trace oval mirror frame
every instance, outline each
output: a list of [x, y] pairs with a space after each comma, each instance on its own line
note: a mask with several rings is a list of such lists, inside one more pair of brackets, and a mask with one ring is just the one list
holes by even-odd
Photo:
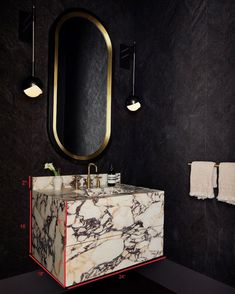
[[[49, 68], [49, 110], [48, 129], [49, 137], [53, 145], [59, 153], [67, 156], [65, 157], [75, 160], [90, 160], [96, 157], [107, 147], [111, 134], [111, 102], [112, 80], [112, 46], [110, 38], [105, 28], [98, 19], [91, 14], [85, 11], [81, 10], [74, 10], [64, 14], [58, 18], [53, 27], [50, 33], [53, 37], [50, 36], [49, 42], [53, 44], [49, 44], [50, 55], [52, 55], [52, 58], [49, 58], [49, 62], [52, 62]], [[67, 149], [61, 141], [58, 134], [57, 125], [58, 112], [57, 108], [58, 102], [58, 76], [59, 66], [58, 62], [59, 54], [59, 38], [60, 30], [63, 24], [68, 20], [76, 17], [85, 19], [93, 24], [99, 31], [102, 35], [104, 39], [106, 45], [107, 51], [107, 67], [106, 90], [106, 126], [103, 142], [96, 151], [90, 154], [86, 155], [82, 155], [76, 154]]]

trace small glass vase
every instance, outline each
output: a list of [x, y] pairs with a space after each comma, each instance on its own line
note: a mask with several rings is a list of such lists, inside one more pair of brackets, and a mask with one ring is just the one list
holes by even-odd
[[62, 188], [63, 182], [63, 178], [60, 176], [54, 176], [53, 178], [53, 182], [54, 190], [56, 191], [60, 191]]

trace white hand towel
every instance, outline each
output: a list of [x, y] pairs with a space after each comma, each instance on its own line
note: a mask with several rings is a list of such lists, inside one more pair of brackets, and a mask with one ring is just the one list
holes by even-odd
[[217, 170], [215, 166], [215, 162], [198, 161], [194, 161], [191, 166], [190, 183], [190, 196], [194, 196], [198, 198], [199, 199], [214, 198], [214, 192], [213, 187], [217, 187]]
[[219, 166], [219, 193], [217, 199], [220, 201], [222, 201], [235, 205], [235, 163], [231, 162], [221, 162]]

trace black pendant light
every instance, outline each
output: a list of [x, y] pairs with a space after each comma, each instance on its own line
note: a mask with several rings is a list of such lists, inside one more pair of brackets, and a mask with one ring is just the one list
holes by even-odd
[[133, 64], [132, 65], [132, 92], [128, 97], [126, 100], [126, 106], [129, 111], [136, 111], [141, 108], [141, 104], [138, 97], [135, 94], [135, 72], [136, 54], [136, 50], [135, 41], [132, 47]]
[[33, 4], [32, 11], [32, 76], [26, 79], [23, 84], [23, 90], [24, 92], [28, 97], [35, 98], [37, 97], [43, 93], [42, 88], [42, 83], [39, 78], [35, 77], [35, 7]]

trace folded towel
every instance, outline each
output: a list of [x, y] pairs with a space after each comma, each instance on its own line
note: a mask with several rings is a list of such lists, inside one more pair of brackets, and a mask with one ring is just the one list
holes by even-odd
[[231, 162], [221, 162], [219, 166], [219, 193], [217, 199], [220, 201], [222, 201], [235, 205], [235, 163]]
[[215, 162], [198, 161], [194, 161], [191, 166], [190, 183], [190, 196], [194, 196], [198, 198], [199, 199], [214, 198], [214, 192], [213, 187], [217, 187], [217, 170], [215, 166]]

